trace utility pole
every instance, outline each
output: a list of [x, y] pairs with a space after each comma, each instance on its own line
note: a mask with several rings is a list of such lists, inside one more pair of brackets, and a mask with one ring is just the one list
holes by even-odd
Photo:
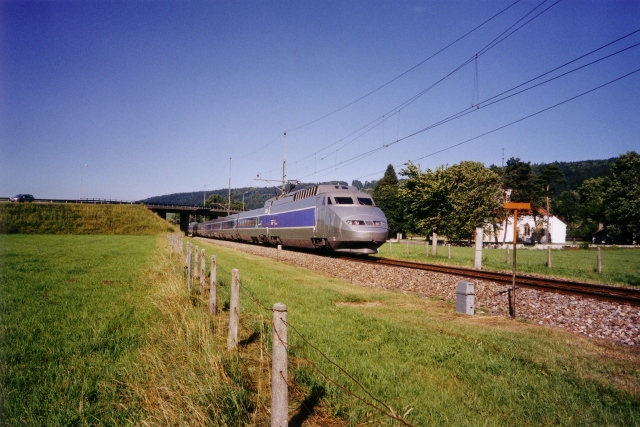
[[550, 236], [549, 225], [549, 198], [548, 194], [549, 190], [549, 184], [547, 184], [546, 187], [546, 235], [546, 239], [545, 243], [549, 246], [549, 240]]
[[283, 163], [283, 167], [282, 186], [282, 192], [283, 196], [285, 192], [286, 180], [286, 132], [285, 131], [284, 136]]
[[230, 157], [229, 176], [228, 198], [227, 216], [231, 215], [230, 214], [230, 206], [231, 200], [230, 196], [231, 182], [231, 162], [232, 158]]

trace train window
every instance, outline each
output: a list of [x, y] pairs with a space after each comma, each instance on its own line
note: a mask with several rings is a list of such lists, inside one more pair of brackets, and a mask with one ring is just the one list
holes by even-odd
[[331, 205], [332, 203], [331, 198], [329, 197], [327, 197], [327, 204]]
[[372, 206], [373, 206], [373, 201], [371, 198], [365, 197], [358, 197], [358, 201], [361, 205]]
[[334, 197], [336, 204], [344, 204], [342, 205], [349, 204], [354, 204], [354, 202], [352, 198], [350, 197]]

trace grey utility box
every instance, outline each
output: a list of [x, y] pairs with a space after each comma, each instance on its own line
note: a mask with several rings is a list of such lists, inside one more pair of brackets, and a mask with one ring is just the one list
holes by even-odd
[[469, 282], [463, 281], [459, 281], [457, 285], [456, 298], [456, 312], [469, 315], [474, 315], [474, 299], [475, 297], [474, 284]]

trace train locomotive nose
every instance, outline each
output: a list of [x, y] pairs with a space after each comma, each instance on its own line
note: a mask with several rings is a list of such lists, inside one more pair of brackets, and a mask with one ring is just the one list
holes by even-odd
[[370, 254], [377, 253], [377, 248], [383, 244], [386, 240], [388, 231], [387, 221], [381, 211], [380, 214], [369, 214], [355, 213], [342, 218], [340, 238], [341, 242], [338, 247], [332, 248], [337, 252], [343, 252], [363, 254]]

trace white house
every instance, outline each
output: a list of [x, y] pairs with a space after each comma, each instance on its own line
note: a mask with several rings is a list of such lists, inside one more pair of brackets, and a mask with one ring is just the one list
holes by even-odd
[[[541, 230], [541, 234], [540, 243], [546, 243], [547, 213], [544, 209], [538, 209], [539, 215], [535, 218], [531, 215], [519, 215], [517, 229], [518, 239], [526, 243], [535, 241], [534, 235], [537, 230]], [[550, 243], [555, 244], [562, 244], [566, 243], [566, 224], [553, 215], [548, 215], [548, 226], [550, 239]], [[498, 232], [498, 242], [503, 243], [513, 243], [513, 216], [509, 216], [506, 220], [501, 223]], [[492, 232], [492, 227], [485, 232], [483, 241], [494, 243], [495, 237]]]

